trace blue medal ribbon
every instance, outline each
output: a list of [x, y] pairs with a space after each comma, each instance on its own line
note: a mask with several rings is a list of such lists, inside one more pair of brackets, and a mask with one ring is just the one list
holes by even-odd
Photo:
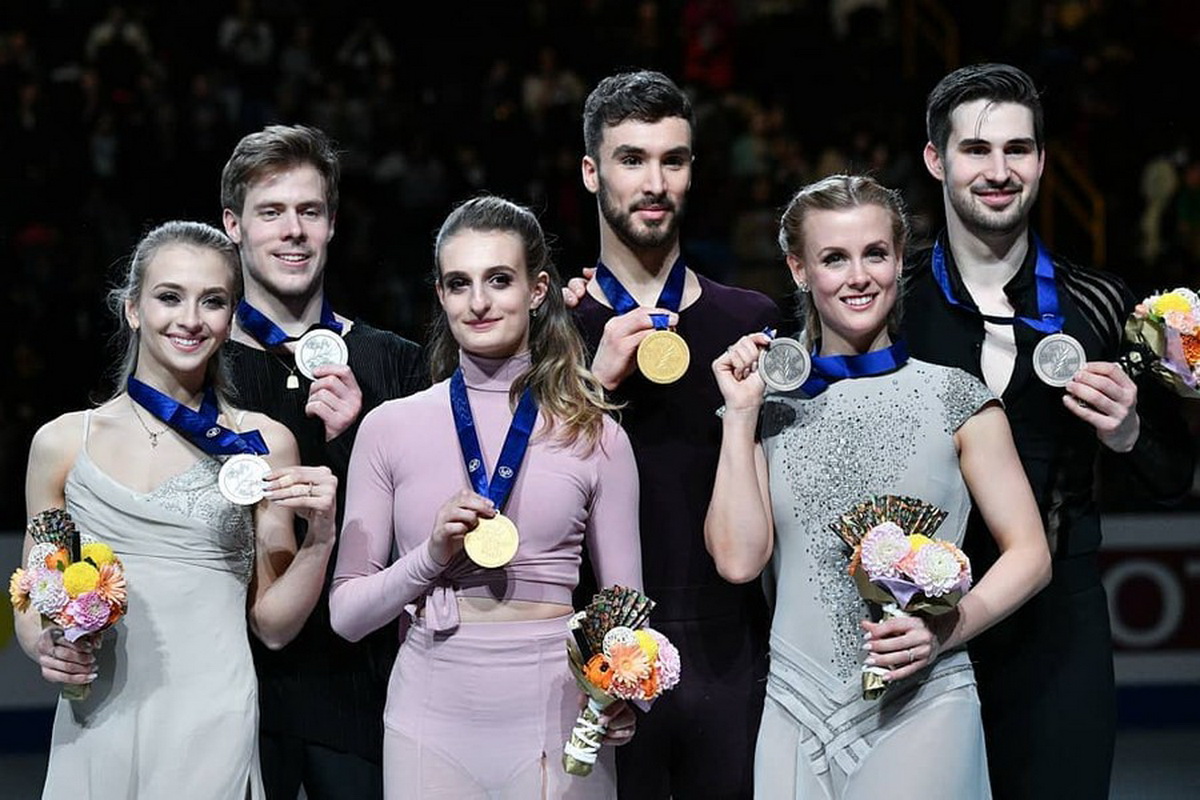
[[848, 378], [865, 377], [888, 373], [897, 369], [905, 364], [909, 357], [907, 346], [903, 340], [898, 340], [889, 347], [857, 355], [811, 356], [812, 371], [807, 381], [799, 388], [810, 397], [814, 397], [827, 389], [831, 383]]
[[203, 398], [199, 411], [195, 411], [132, 376], [127, 379], [127, 391], [130, 397], [158, 419], [177, 431], [203, 452], [212, 455], [228, 455], [242, 453], [266, 455], [269, 451], [259, 431], [254, 430], [238, 433], [217, 424], [218, 410], [215, 392], [210, 385], [205, 388]]
[[[299, 340], [300, 336], [290, 336], [261, 312], [252, 306], [243, 298], [239, 303], [236, 310], [237, 319], [244, 330], [266, 349]], [[309, 331], [318, 328], [328, 329], [340, 334], [344, 326], [337, 319], [328, 300], [323, 298], [320, 322], [310, 327]]]
[[1047, 334], [1061, 332], [1064, 320], [1060, 312], [1056, 286], [1054, 280], [1054, 267], [1049, 255], [1036, 235], [1032, 238], [1036, 249], [1035, 277], [1038, 311], [1038, 317], [998, 317], [982, 314], [974, 304], [961, 301], [954, 296], [947, 268], [944, 249], [940, 240], [935, 242], [932, 252], [932, 271], [936, 281], [948, 303], [980, 316], [983, 320], [997, 324], [1023, 324], [1032, 329]]
[[460, 366], [453, 374], [449, 384], [452, 411], [465, 465], [474, 490], [479, 494], [492, 500], [498, 511], [502, 509], [514, 484], [532, 432], [538, 410], [531, 390], [527, 387], [520, 398], [501, 451], [494, 475], [489, 482], [471, 410], [464, 377]]
[[[595, 277], [603, 293], [618, 314], [625, 314], [639, 305], [606, 265], [598, 261]], [[686, 265], [680, 256], [674, 262], [655, 306], [678, 313], [682, 301], [686, 277]], [[665, 330], [669, 328], [669, 316], [662, 314], [650, 314], [651, 322], [657, 330]]]

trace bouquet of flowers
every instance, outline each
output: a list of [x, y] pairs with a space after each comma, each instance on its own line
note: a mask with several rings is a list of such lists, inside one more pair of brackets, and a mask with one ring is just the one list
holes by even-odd
[[1171, 291], [1152, 295], [1138, 304], [1125, 322], [1125, 336], [1130, 348], [1120, 359], [1120, 363], [1131, 377], [1136, 377], [1148, 370], [1171, 390], [1184, 397], [1200, 398], [1197, 380], [1200, 375], [1200, 299], [1194, 291], [1186, 288], [1177, 288]]
[[[67, 511], [53, 507], [40, 512], [28, 521], [27, 532], [34, 542], [24, 567], [16, 569], [10, 579], [9, 591], [13, 607], [22, 613], [31, 606], [41, 614], [43, 625], [60, 627], [66, 640], [73, 642], [86, 635], [105, 630], [119, 620], [127, 610], [126, 586], [123, 565], [109, 546], [78, 530]], [[63, 685], [62, 694], [69, 699], [78, 700], [88, 696], [89, 685]]]
[[614, 585], [598, 592], [586, 608], [572, 616], [570, 623], [571, 636], [567, 643], [569, 664], [578, 684], [588, 697], [587, 704], [580, 714], [564, 748], [563, 765], [568, 774], [583, 776], [590, 774], [606, 732], [598, 717], [617, 700], [631, 701], [645, 711], [654, 699], [677, 684], [680, 676], [680, 662], [678, 650], [663, 634], [645, 625], [655, 603], [636, 589]]
[[[883, 619], [916, 614], [937, 615], [952, 609], [970, 587], [972, 578], [969, 560], [956, 545], [932, 537], [947, 513], [923, 500], [895, 495], [880, 495], [858, 503], [829, 526], [851, 549], [849, 571], [862, 598], [881, 607]], [[880, 698], [886, 686], [883, 677], [887, 671], [881, 667], [864, 665], [862, 677], [863, 698], [868, 700]]]

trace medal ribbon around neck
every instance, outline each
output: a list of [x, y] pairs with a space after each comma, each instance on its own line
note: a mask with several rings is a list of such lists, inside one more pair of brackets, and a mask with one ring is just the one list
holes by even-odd
[[[638, 307], [638, 303], [619, 281], [607, 266], [598, 261], [595, 278], [605, 296], [618, 314], [623, 314]], [[686, 265], [680, 256], [674, 263], [656, 303], [657, 307], [663, 308], [675, 312], [679, 311], [683, 296], [686, 277]], [[651, 314], [651, 320], [656, 330], [665, 330], [669, 328], [667, 314]]]
[[254, 430], [237, 433], [216, 423], [218, 411], [215, 392], [210, 385], [205, 388], [202, 402], [199, 411], [195, 411], [132, 376], [127, 379], [127, 392], [131, 398], [158, 419], [177, 431], [198, 448], [210, 455], [227, 455], [241, 453], [264, 455], [269, 451], [259, 431]]
[[460, 366], [451, 377], [450, 388], [451, 405], [464, 462], [474, 490], [479, 494], [492, 500], [498, 512], [502, 509], [510, 493], [523, 459], [537, 415], [537, 404], [530, 389], [526, 388], [519, 401], [497, 462], [494, 477], [489, 481], [471, 410], [464, 377]]
[[814, 397], [827, 389], [831, 383], [847, 378], [866, 377], [883, 374], [893, 371], [904, 365], [909, 357], [907, 346], [902, 340], [898, 340], [889, 347], [857, 355], [811, 356], [811, 365], [812, 373], [800, 389], [810, 397]]
[[[276, 347], [283, 344], [299, 340], [302, 336], [290, 336], [260, 311], [252, 306], [243, 298], [239, 303], [236, 310], [237, 319], [244, 330], [265, 348]], [[320, 321], [307, 329], [324, 328], [340, 334], [343, 329], [342, 323], [338, 321], [327, 298], [323, 298]]]
[[979, 316], [985, 321], [997, 324], [1023, 324], [1030, 328], [1045, 334], [1056, 333], [1062, 330], [1064, 319], [1060, 311], [1056, 286], [1054, 280], [1054, 267], [1049, 255], [1035, 234], [1033, 238], [1036, 250], [1035, 280], [1036, 284], [1038, 317], [997, 317], [984, 314], [972, 303], [960, 301], [954, 296], [949, 278], [944, 249], [940, 240], [935, 242], [932, 253], [932, 271], [943, 295], [950, 304], [964, 309]]

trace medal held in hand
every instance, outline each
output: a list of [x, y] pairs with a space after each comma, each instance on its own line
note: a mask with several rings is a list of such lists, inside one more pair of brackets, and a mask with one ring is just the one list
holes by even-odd
[[[684, 338], [669, 328], [669, 317], [664, 314], [651, 314], [651, 321], [656, 329], [641, 340], [637, 349], [636, 358], [639, 371], [650, 381], [661, 384], [670, 384], [680, 379], [686, 372], [690, 363], [690, 351]], [[638, 307], [638, 303], [602, 262], [598, 264], [595, 279], [617, 314], [624, 314]], [[686, 265], [679, 257], [673, 265], [657, 301], [657, 306], [675, 312], [680, 310], [686, 278]]]
[[1039, 379], [1050, 386], [1064, 387], [1086, 362], [1086, 354], [1083, 347], [1075, 338], [1063, 333], [1054, 333], [1042, 339], [1035, 348], [1032, 356], [1033, 368]]
[[[654, 318], [662, 318], [664, 326], [650, 333], [640, 342], [637, 352], [637, 361], [639, 369], [647, 379], [660, 384], [668, 384], [676, 381], [685, 374], [690, 363], [690, 351], [684, 339], [676, 333], [665, 327], [665, 315], [653, 315]], [[656, 327], [659, 320], [655, 319]]]
[[531, 390], [526, 388], [521, 397], [506, 435], [493, 477], [489, 481], [474, 423], [461, 366], [451, 377], [449, 389], [452, 411], [466, 470], [475, 492], [492, 500], [498, 513], [493, 518], [480, 518], [476, 527], [465, 535], [463, 543], [465, 552], [474, 563], [486, 568], [502, 567], [513, 558], [519, 546], [519, 532], [511, 519], [500, 513], [510, 493], [522, 462], [537, 415], [537, 406]]
[[265, 489], [263, 479], [271, 470], [269, 463], [258, 455], [243, 453], [232, 456], [223, 463], [218, 475], [218, 487], [222, 495], [230, 502], [237, 505], [254, 505], [263, 498]]
[[811, 370], [811, 359], [804, 347], [798, 340], [788, 337], [772, 338], [766, 349], [761, 352], [758, 364], [758, 371], [768, 389], [780, 393], [792, 392], [803, 385], [808, 378]]
[[310, 380], [315, 380], [314, 369], [329, 364], [342, 365], [348, 363], [348, 348], [344, 340], [339, 334], [325, 328], [316, 328], [303, 335], [296, 344], [294, 356], [297, 369]]
[[492, 568], [503, 566], [511, 560], [518, 548], [519, 536], [516, 526], [508, 517], [498, 513], [494, 518], [480, 518], [477, 527], [466, 534], [463, 541], [465, 551], [473, 562], [483, 567]]

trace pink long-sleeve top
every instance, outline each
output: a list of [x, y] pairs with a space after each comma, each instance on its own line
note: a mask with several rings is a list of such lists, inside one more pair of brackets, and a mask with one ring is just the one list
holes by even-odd
[[[355, 441], [347, 475], [345, 513], [330, 601], [332, 627], [337, 633], [353, 642], [423, 604], [427, 626], [446, 632], [459, 624], [456, 596], [571, 604], [585, 541], [600, 586], [616, 584], [642, 588], [638, 516], [638, 473], [626, 432], [613, 419], [605, 417], [600, 445], [588, 454], [581, 443], [569, 447], [543, 431], [541, 412], [503, 512], [515, 523], [521, 538], [514, 558], [501, 568], [479, 568], [461, 552], [443, 568], [429, 555], [428, 544], [438, 510], [458, 491], [471, 488], [457, 436], [447, 380], [414, 395], [385, 402], [364, 416]], [[492, 477], [513, 413], [509, 403], [509, 387], [531, 365], [528, 353], [502, 360], [478, 358], [462, 353], [460, 361], [488, 478]], [[399, 557], [392, 561], [393, 544]]]

